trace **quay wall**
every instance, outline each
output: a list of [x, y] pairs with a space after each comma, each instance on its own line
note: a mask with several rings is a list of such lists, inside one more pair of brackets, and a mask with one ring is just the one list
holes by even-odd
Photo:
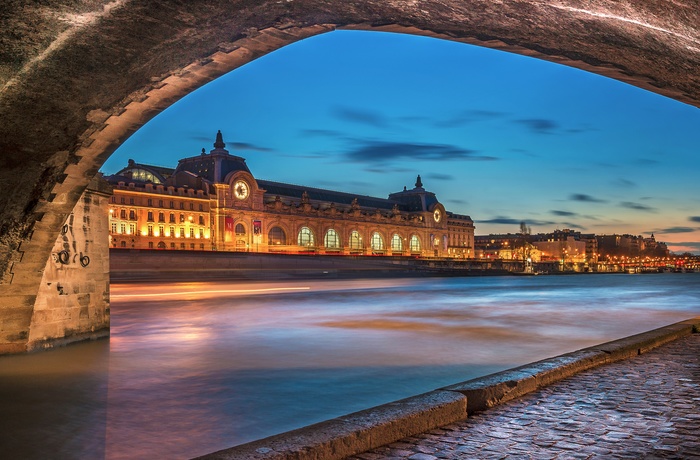
[[358, 277], [363, 276], [379, 276], [396, 277], [495, 275], [509, 273], [501, 266], [494, 266], [491, 262], [445, 260], [439, 259], [420, 259], [396, 256], [336, 256], [308, 254], [280, 254], [236, 252], [177, 251], [122, 249], [110, 249], [110, 282], [137, 282], [193, 280], [233, 280]]

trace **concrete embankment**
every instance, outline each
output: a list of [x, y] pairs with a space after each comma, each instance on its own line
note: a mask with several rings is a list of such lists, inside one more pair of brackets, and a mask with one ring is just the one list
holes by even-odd
[[506, 402], [588, 369], [640, 355], [660, 346], [700, 330], [700, 316], [640, 334], [602, 344], [436, 390], [425, 394], [376, 407], [370, 409], [210, 454], [198, 458], [207, 460], [222, 459], [255, 459], [259, 460], [304, 459], [340, 459], [363, 452], [418, 433], [466, 419], [469, 415]]
[[112, 282], [226, 280], [272, 280], [304, 278], [356, 278], [365, 276], [380, 277], [470, 276], [509, 274], [506, 270], [479, 262], [430, 259], [418, 259], [402, 256], [344, 256], [305, 254], [284, 254], [232, 252], [173, 251], [114, 249], [110, 251], [110, 278]]

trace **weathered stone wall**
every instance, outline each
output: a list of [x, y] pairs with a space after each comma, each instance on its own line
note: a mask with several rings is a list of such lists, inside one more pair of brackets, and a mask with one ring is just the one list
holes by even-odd
[[11, 333], [5, 336], [5, 344], [0, 343], [0, 351], [11, 352], [18, 352], [51, 347], [77, 341], [107, 336], [109, 332], [109, 229], [108, 202], [111, 192], [107, 183], [96, 178], [83, 193], [62, 227], [43, 270], [43, 275], [35, 296], [28, 296], [27, 301], [34, 300], [33, 305], [27, 305], [24, 314], [14, 315], [9, 318], [0, 317], [0, 332]]
[[697, 0], [563, 0], [555, 2], [544, 0], [429, 0], [413, 1], [381, 0], [197, 0], [176, 2], [167, 0], [2, 0], [0, 8], [0, 185], [3, 191], [0, 195], [0, 352], [25, 349], [35, 301], [57, 237], [83, 191], [105, 160], [134, 132], [161, 111], [204, 84], [267, 53], [303, 38], [341, 28], [420, 34], [534, 56], [608, 76], [700, 107], [700, 8]]

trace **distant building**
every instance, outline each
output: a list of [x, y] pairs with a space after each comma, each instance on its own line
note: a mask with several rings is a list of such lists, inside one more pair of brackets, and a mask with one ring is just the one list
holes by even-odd
[[667, 245], [661, 242], [657, 242], [653, 234], [649, 238], [645, 238], [640, 235], [622, 234], [624, 235], [614, 234], [612, 235], [601, 235], [597, 236], [598, 244], [600, 250], [600, 254], [605, 256], [618, 257], [622, 256], [627, 257], [647, 256], [658, 257], [666, 257], [670, 254]]
[[533, 245], [537, 247], [541, 252], [543, 261], [560, 261], [565, 264], [568, 263], [584, 263], [588, 261], [587, 252], [587, 239], [578, 232], [566, 229], [544, 234], [538, 234], [533, 236]]
[[252, 175], [244, 158], [229, 154], [219, 131], [212, 151], [180, 160], [176, 169], [151, 166], [130, 161], [124, 169], [106, 178], [114, 188], [110, 211], [111, 247], [173, 250], [238, 251], [374, 255], [401, 255], [470, 258], [474, 255], [474, 224], [469, 216], [448, 212], [433, 192], [425, 190], [419, 175], [414, 188], [390, 194], [387, 199], [258, 179]]
[[528, 234], [509, 234], [499, 234], [481, 235], [475, 236], [475, 254], [477, 259], [488, 259], [511, 260], [537, 262], [541, 262], [541, 251], [531, 243], [532, 236]]

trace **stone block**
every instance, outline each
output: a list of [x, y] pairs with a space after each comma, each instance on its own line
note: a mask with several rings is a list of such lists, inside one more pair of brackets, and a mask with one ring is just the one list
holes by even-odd
[[435, 391], [369, 409], [293, 431], [200, 457], [207, 460], [222, 459], [257, 459], [261, 460], [282, 459], [341, 459], [413, 435], [458, 421], [466, 418], [466, 398], [459, 393], [442, 391]]

